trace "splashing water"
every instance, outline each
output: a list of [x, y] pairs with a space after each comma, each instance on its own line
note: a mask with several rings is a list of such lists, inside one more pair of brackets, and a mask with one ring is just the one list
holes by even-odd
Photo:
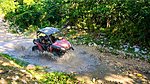
[[75, 50], [73, 51], [69, 50], [71, 51], [66, 52], [66, 54], [61, 57], [57, 57], [52, 55], [51, 53], [47, 52], [42, 53], [32, 52], [32, 45], [33, 47], [32, 39], [21, 39], [23, 40], [18, 40], [7, 42], [0, 43], [5, 45], [1, 45], [1, 50], [3, 50], [5, 54], [6, 53], [16, 58], [18, 58], [25, 61], [29, 62], [29, 63], [38, 65], [45, 66], [49, 68], [48, 71], [55, 71], [70, 72], [74, 72], [78, 73], [83, 72], [90, 71], [96, 68], [96, 66], [100, 64], [98, 58], [92, 54], [85, 51], [88, 48], [83, 47], [79, 47], [75, 46]]
[[48, 67], [47, 71], [54, 71], [69, 72], [67, 73], [74, 72], [78, 73], [89, 72], [93, 72], [100, 64], [100, 62], [98, 56], [97, 58], [98, 54], [95, 54], [95, 52], [94, 48], [83, 46], [74, 46], [75, 51], [70, 51], [66, 53], [66, 54], [61, 57], [56, 57], [54, 56], [50, 53], [46, 52], [42, 53], [36, 52], [32, 52], [32, 46], [34, 45], [32, 41], [34, 40], [32, 39], [25, 39], [25, 38], [21, 36], [17, 36], [13, 34], [9, 33], [5, 31], [2, 31], [6, 28], [5, 24], [3, 27], [3, 24], [0, 24], [1, 25], [0, 32], [0, 52], [7, 54], [15, 58], [22, 59], [20, 60], [26, 61], [32, 64], [44, 66]]

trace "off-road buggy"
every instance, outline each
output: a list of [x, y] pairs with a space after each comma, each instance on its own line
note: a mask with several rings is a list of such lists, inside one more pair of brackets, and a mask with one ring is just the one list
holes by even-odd
[[71, 49], [74, 50], [70, 42], [66, 40], [66, 39], [62, 37], [57, 37], [53, 35], [60, 32], [58, 28], [50, 27], [45, 27], [47, 28], [43, 28], [37, 31], [37, 38], [33, 40], [34, 45], [35, 44], [32, 48], [32, 51], [36, 51], [37, 50], [41, 52], [48, 51], [46, 52], [50, 52], [55, 56], [61, 56], [65, 54], [66, 52], [67, 51]]

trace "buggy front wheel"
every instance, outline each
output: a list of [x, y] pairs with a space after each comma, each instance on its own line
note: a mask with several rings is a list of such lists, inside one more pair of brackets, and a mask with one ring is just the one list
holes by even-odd
[[36, 51], [39, 50], [38, 46], [33, 46], [32, 49], [32, 51]]

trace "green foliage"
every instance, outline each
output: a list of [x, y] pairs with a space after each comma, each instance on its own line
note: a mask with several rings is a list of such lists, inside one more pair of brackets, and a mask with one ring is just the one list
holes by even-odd
[[13, 61], [17, 64], [23, 67], [27, 66], [29, 63], [21, 60], [19, 59], [14, 58], [6, 54], [4, 54], [0, 53], [0, 56], [2, 56], [8, 59]]
[[75, 79], [73, 74], [68, 74], [60, 72], [50, 72], [52, 73], [47, 73], [43, 76], [43, 80], [42, 78], [41, 81], [42, 83], [51, 84], [71, 84], [80, 83], [80, 82], [76, 80], [78, 79]]
[[16, 2], [13, 1], [15, 0], [0, 0], [0, 14], [7, 14], [9, 12], [13, 11], [14, 12], [17, 7], [18, 3]]
[[[150, 26], [147, 22], [149, 22], [150, 18], [148, 15], [150, 15], [148, 11], [150, 11], [149, 8], [148, 4], [150, 4], [149, 2], [143, 1], [127, 1], [123, 3], [120, 4], [123, 6], [119, 6], [119, 9], [122, 9], [118, 11], [118, 14], [120, 13], [119, 12], [123, 14], [118, 15], [119, 16], [121, 21], [117, 20], [120, 22], [115, 23], [115, 25], [108, 29], [109, 31], [108, 30], [107, 34], [110, 39], [111, 42], [113, 38], [114, 39], [117, 41], [115, 43], [119, 42], [121, 40], [122, 43], [130, 43], [132, 45], [139, 45], [144, 46], [148, 48], [149, 48], [150, 44], [149, 45], [150, 40], [147, 38], [149, 38], [148, 34], [150, 34], [150, 30], [149, 26]], [[110, 33], [111, 31], [111, 35]], [[146, 4], [148, 5], [145, 5]]]
[[19, 29], [15, 29], [21, 32], [25, 32], [25, 30], [30, 30], [31, 26], [35, 27], [36, 26], [40, 28], [43, 27], [57, 24], [60, 20], [61, 17], [59, 11], [60, 7], [61, 7], [58, 1], [54, 1], [50, 0], [42, 1], [36, 3], [31, 0], [32, 1], [24, 1], [23, 5], [19, 5], [17, 6], [18, 8], [14, 11], [8, 12], [6, 16], [5, 17], [7, 20], [11, 21], [13, 25], [14, 25], [14, 24], [19, 26]]
[[[14, 24], [20, 26], [14, 30], [18, 31], [23, 32], [27, 30], [31, 30], [36, 29], [48, 26], [53, 26], [58, 27], [60, 28], [66, 26], [64, 27], [70, 26], [72, 30], [76, 30], [80, 31], [85, 30], [90, 35], [94, 35], [92, 39], [96, 39], [98, 34], [101, 33], [105, 33], [107, 38], [111, 45], [116, 45], [116, 46], [128, 43], [130, 43], [130, 45], [136, 45], [143, 46], [149, 48], [150, 46], [150, 27], [149, 21], [150, 19], [150, 1], [146, 0], [138, 0], [134, 1], [128, 0], [17, 0], [19, 4], [13, 5], [12, 8], [16, 10], [14, 11], [15, 10], [10, 11], [10, 7], [3, 5], [4, 12], [7, 13], [5, 17]], [[0, 2], [5, 4], [8, 3], [8, 0], [4, 1]]]

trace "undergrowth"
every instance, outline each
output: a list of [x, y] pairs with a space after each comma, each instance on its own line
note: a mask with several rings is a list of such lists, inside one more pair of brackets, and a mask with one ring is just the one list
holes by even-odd
[[[47, 72], [44, 70], [46, 69], [40, 66], [36, 66], [36, 69], [34, 70], [27, 70], [28, 72], [32, 74], [32, 76], [36, 78], [38, 81], [38, 83], [44, 84], [42, 83], [47, 84], [82, 84], [82, 82], [77, 80], [75, 77], [75, 74], [69, 74], [62, 72]], [[13, 58], [10, 56], [6, 54], [0, 53], [0, 57], [1, 56], [8, 59], [9, 60], [11, 60], [18, 65], [24, 67], [24, 68], [30, 63], [21, 60], [19, 59]]]
[[0, 53], [0, 56], [7, 58], [8, 60], [12, 60], [13, 61], [20, 66], [23, 67], [27, 66], [29, 63], [16, 58], [14, 58], [6, 54], [4, 54]]

